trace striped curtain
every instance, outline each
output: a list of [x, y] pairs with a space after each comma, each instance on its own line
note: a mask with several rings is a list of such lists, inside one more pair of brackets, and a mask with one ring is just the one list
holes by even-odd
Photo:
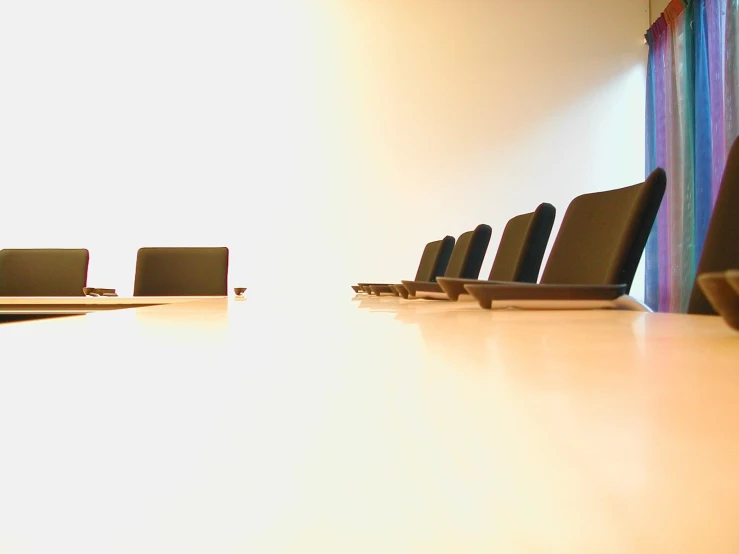
[[668, 185], [664, 200], [646, 249], [646, 303], [654, 310], [676, 312], [686, 311], [706, 231], [730, 145], [739, 132], [739, 0], [672, 0], [664, 12], [648, 31], [646, 37], [649, 47], [647, 86], [646, 141], [646, 174], [660, 166], [667, 171]]

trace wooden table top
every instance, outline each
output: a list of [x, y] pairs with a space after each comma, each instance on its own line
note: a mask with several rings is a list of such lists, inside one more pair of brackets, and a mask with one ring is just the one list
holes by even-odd
[[76, 297], [0, 297], [0, 323], [8, 321], [12, 322], [27, 316], [74, 315], [83, 315], [91, 312], [153, 306], [186, 302], [203, 299], [224, 298], [227, 297], [202, 297], [166, 296], [162, 297], [150, 296], [126, 297], [89, 297], [80, 296]]
[[739, 337], [717, 317], [602, 311], [543, 312], [482, 310], [477, 305], [390, 298], [302, 297], [213, 299], [0, 326], [0, 553], [86, 553], [425, 553], [730, 553], [739, 549]]
[[104, 307], [112, 305], [122, 305], [127, 307], [131, 306], [135, 307], [142, 306], [187, 302], [195, 300], [217, 298], [226, 298], [222, 297], [184, 296], [163, 296], [107, 297], [70, 296], [62, 297], [36, 296], [31, 297], [11, 296], [0, 296], [0, 309], [9, 309], [22, 307], [53, 306], [65, 307], [70, 306], [84, 306], [92, 308]]

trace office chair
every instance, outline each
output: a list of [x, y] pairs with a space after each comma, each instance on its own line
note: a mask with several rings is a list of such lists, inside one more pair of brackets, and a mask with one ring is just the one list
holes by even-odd
[[0, 296], [84, 296], [83, 289], [86, 285], [89, 261], [89, 252], [85, 249], [2, 249], [0, 253]]
[[[478, 277], [491, 237], [491, 227], [485, 224], [480, 224], [474, 230], [463, 233], [457, 240], [451, 255], [444, 277], [474, 279]], [[402, 284], [408, 292], [408, 297], [419, 298], [446, 298], [445, 294], [437, 282], [403, 280]]]
[[142, 248], [138, 249], [134, 287], [134, 296], [227, 296], [227, 288], [229, 252], [227, 247], [171, 247], [169, 248]]
[[697, 270], [697, 277], [689, 298], [688, 313], [709, 315], [720, 314], [730, 326], [739, 330], [739, 138], [736, 138], [730, 150], [719, 190], [710, 220]]
[[603, 302], [628, 295], [639, 262], [659, 209], [666, 187], [666, 176], [663, 169], [658, 168], [649, 175], [644, 183], [623, 188], [578, 196], [570, 204], [565, 214], [540, 281], [539, 285], [516, 285], [506, 282], [464, 285], [469, 293], [476, 298], [482, 307], [490, 309], [492, 301], [529, 300], [543, 301], [550, 300], [594, 301]]
[[[548, 203], [542, 203], [532, 212], [519, 215], [509, 220], [503, 232], [489, 276], [487, 281], [497, 281], [531, 283], [536, 283], [553, 225], [556, 213], [555, 207]], [[461, 297], [470, 298], [464, 286], [467, 284], [486, 283], [482, 280], [445, 277], [438, 278], [440, 287], [450, 300], [456, 301]]]
[[[737, 138], [730, 149], [719, 190], [709, 223], [701, 255], [696, 272], [698, 276], [708, 273], [723, 272], [730, 269], [739, 269], [739, 138]], [[688, 307], [688, 314], [708, 314], [715, 315], [717, 312], [712, 306], [697, 280], [692, 289]]]
[[[455, 243], [454, 237], [446, 236], [442, 239], [428, 243], [425, 247], [420, 260], [416, 275], [416, 280], [422, 280], [435, 281], [439, 275], [443, 275], [447, 268]], [[359, 287], [369, 293], [378, 295], [387, 294], [399, 295], [394, 284], [384, 283], [360, 283]]]

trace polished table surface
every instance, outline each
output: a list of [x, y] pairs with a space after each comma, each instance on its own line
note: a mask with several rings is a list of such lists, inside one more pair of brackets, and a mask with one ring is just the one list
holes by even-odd
[[36, 296], [32, 297], [8, 297], [0, 296], [0, 314], [26, 313], [30, 312], [37, 313], [53, 313], [57, 312], [84, 313], [103, 310], [118, 309], [187, 302], [197, 300], [215, 298], [210, 297], [158, 296], [114, 297], [95, 297], [77, 296], [55, 297]]
[[739, 551], [739, 338], [719, 317], [600, 311], [485, 311], [472, 304], [386, 298], [306, 297], [299, 294], [279, 298], [215, 299], [0, 326], [0, 553], [20, 553], [407, 553], [658, 553], [735, 552]]
[[211, 299], [215, 297], [156, 296], [116, 297], [94, 297], [78, 296], [56, 297], [6, 297], [0, 296], [0, 323], [4, 323], [43, 318], [49, 316], [59, 316], [80, 315], [100, 311], [125, 309], [186, 302], [202, 299]]

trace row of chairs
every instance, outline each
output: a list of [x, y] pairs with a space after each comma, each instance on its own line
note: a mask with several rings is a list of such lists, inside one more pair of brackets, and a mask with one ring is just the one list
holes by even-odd
[[[134, 296], [227, 296], [229, 250], [225, 247], [173, 247], [169, 248], [140, 248], [137, 253], [134, 287]], [[87, 249], [0, 249], [0, 296], [84, 296], [83, 289], [87, 288], [89, 253]]]
[[[396, 283], [360, 283], [351, 287], [358, 293], [390, 294], [407, 298], [443, 298], [456, 301], [463, 295], [473, 295], [485, 308], [491, 308], [491, 299], [501, 299], [513, 288], [500, 286], [513, 283], [528, 286], [523, 295], [561, 299], [560, 293], [567, 286], [569, 295], [578, 286], [620, 288], [626, 295], [630, 290], [636, 270], [657, 215], [666, 187], [666, 173], [658, 167], [643, 183], [625, 188], [582, 195], [572, 201], [565, 214], [539, 283], [537, 279], [555, 216], [555, 207], [543, 203], [533, 212], [513, 217], [506, 226], [487, 280], [477, 280], [491, 234], [489, 226], [483, 225], [460, 236], [457, 241], [448, 236], [428, 244], [424, 250], [415, 280]], [[739, 137], [731, 147], [697, 268], [697, 275], [688, 304], [688, 314], [722, 314], [729, 321], [728, 310], [733, 308], [739, 329], [739, 299], [730, 298], [729, 287], [722, 280], [721, 273], [739, 267]], [[726, 307], [719, 305], [719, 293], [710, 293], [709, 285], [724, 293]], [[524, 288], [515, 287], [519, 294]]]
[[[635, 273], [666, 188], [666, 174], [661, 168], [651, 173], [644, 183], [619, 189], [581, 195], [571, 202], [565, 214], [540, 281], [541, 285], [622, 285], [626, 294], [630, 289]], [[551, 204], [542, 203], [535, 211], [513, 217], [505, 227], [487, 280], [478, 280], [479, 274], [490, 240], [491, 228], [484, 224], [461, 235], [456, 242], [450, 236], [428, 244], [424, 250], [415, 279], [394, 283], [360, 283], [352, 288], [356, 291], [379, 295], [390, 294], [411, 298], [441, 298], [455, 300], [468, 293], [470, 285], [510, 283], [536, 284], [557, 211]]]

